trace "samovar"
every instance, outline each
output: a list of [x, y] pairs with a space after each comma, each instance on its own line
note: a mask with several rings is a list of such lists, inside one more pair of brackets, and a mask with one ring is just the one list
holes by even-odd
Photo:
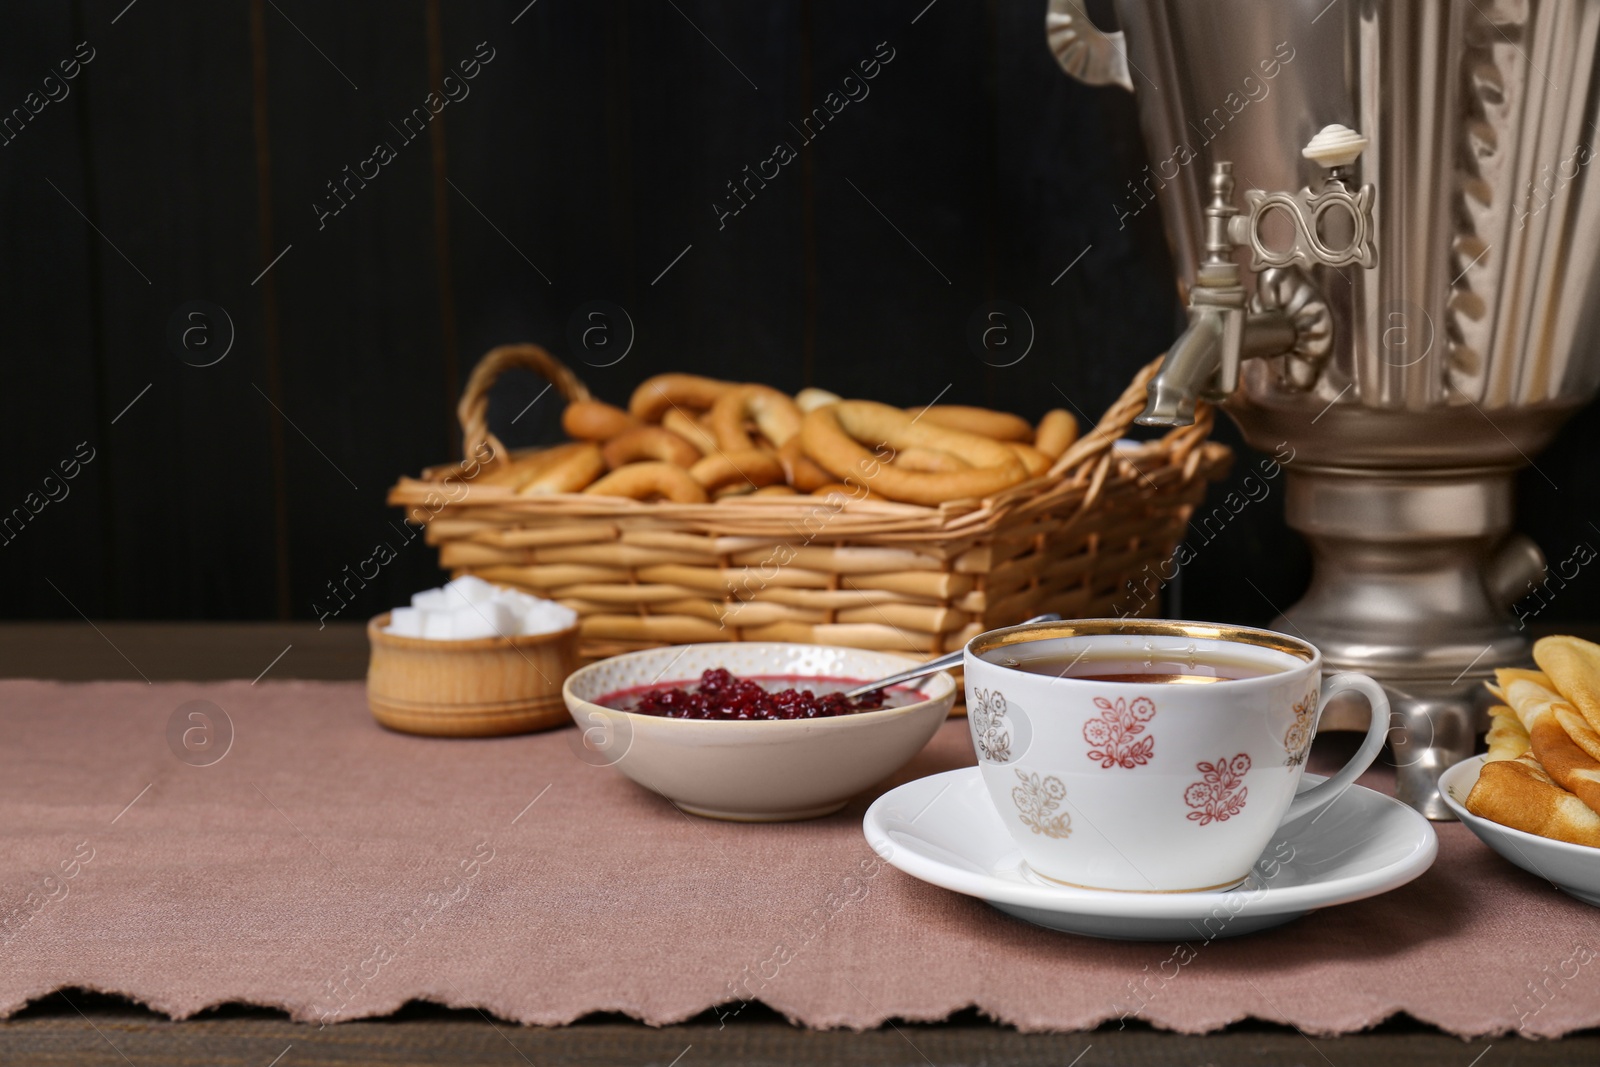
[[[1309, 540], [1315, 568], [1309, 591], [1274, 623], [1319, 645], [1329, 671], [1358, 670], [1382, 681], [1392, 696], [1399, 797], [1434, 818], [1450, 818], [1437, 794], [1439, 771], [1472, 753], [1486, 703], [1482, 683], [1496, 667], [1527, 661], [1530, 641], [1509, 608], [1544, 579], [1545, 561], [1534, 543], [1513, 531], [1513, 478], [1600, 386], [1600, 187], [1590, 166], [1600, 113], [1600, 0], [1115, 0], [1119, 32], [1103, 32], [1073, 0], [1050, 0], [1046, 34], [1062, 67], [1079, 80], [1134, 92], [1150, 163], [1112, 210], [1125, 221], [1156, 204], [1174, 253], [1189, 324], [1169, 349], [1140, 422], [1161, 427], [1190, 423], [1197, 398], [1221, 404], [1253, 447], [1286, 457], [1286, 520]], [[1365, 726], [1365, 708], [1331, 709], [1325, 724]]]

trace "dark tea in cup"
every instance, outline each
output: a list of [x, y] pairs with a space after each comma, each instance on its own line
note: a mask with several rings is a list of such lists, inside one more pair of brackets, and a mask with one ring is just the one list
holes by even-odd
[[[1089, 681], [1146, 685], [1159, 684], [1203, 684], [1261, 677], [1278, 672], [1270, 663], [1234, 656], [1214, 649], [1198, 650], [1191, 645], [1174, 649], [1155, 647], [1139, 650], [1131, 655], [1125, 650], [1095, 650], [1089, 647], [1074, 650], [1063, 647], [1055, 650], [1025, 646], [1006, 650], [1006, 654], [992, 660], [999, 665], [1035, 674]], [[1056, 642], [1039, 642], [1046, 646]]]

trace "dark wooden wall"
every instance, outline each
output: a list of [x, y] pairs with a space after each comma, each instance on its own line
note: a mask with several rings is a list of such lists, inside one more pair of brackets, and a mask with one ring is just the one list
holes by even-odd
[[[0, 551], [8, 617], [306, 618], [324, 586], [397, 532], [383, 493], [395, 477], [459, 453], [453, 403], [475, 358], [495, 343], [532, 339], [567, 357], [600, 396], [621, 401], [641, 378], [667, 368], [830, 389], [908, 405], [943, 398], [1037, 414], [1065, 403], [1096, 416], [1173, 335], [1178, 314], [1167, 255], [1153, 212], [1120, 230], [1115, 205], [1143, 161], [1131, 99], [1118, 91], [1085, 89], [1060, 74], [1044, 43], [1042, 0], [767, 0], [758, 4], [698, 0], [316, 3], [305, 0], [33, 0], [0, 10], [0, 114], [58, 96], [7, 129], [0, 151], [0, 513], [8, 513], [80, 450], [94, 455]], [[1303, 588], [1308, 564], [1274, 497], [1246, 511], [1185, 574], [1181, 612], [1259, 622], [1273, 611], [1242, 577], [1283, 605]], [[1533, 478], [1525, 524], [1557, 559], [1586, 536], [1596, 420], [1585, 417], [1540, 465], [1559, 491]], [[492, 422], [513, 445], [555, 438], [558, 408], [535, 381], [507, 380], [496, 393]], [[400, 552], [347, 615], [373, 614], [442, 577], [419, 539]], [[1021, 361], [973, 349], [968, 326], [992, 300], [1025, 310], [1035, 336]], [[596, 300], [624, 309], [635, 334], [626, 358], [582, 348], [571, 325]], [[798, 153], [734, 215], [727, 185], [767, 160], [781, 141]], [[858, 96], [805, 141], [797, 126], [834, 91]], [[402, 123], [434, 90], [456, 95], [414, 140]], [[1572, 592], [1543, 617], [1594, 615]], [[394, 150], [373, 178], [358, 175], [381, 142]]]

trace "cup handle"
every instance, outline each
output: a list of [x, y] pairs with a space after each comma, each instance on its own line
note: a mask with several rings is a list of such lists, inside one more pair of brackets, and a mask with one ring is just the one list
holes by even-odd
[[1361, 746], [1345, 766], [1324, 782], [1297, 794], [1290, 806], [1284, 822], [1291, 822], [1322, 808], [1337, 798], [1374, 762], [1381, 751], [1390, 729], [1390, 706], [1386, 693], [1380, 684], [1365, 675], [1354, 673], [1342, 673], [1330, 677], [1323, 683], [1317, 717], [1318, 724], [1330, 699], [1341, 691], [1354, 690], [1363, 694], [1369, 703], [1371, 717], [1367, 734]]

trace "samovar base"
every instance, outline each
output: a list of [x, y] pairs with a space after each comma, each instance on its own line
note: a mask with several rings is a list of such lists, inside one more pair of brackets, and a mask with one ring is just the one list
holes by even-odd
[[[1383, 683], [1391, 699], [1391, 739], [1399, 798], [1432, 819], [1452, 819], [1439, 796], [1437, 778], [1449, 765], [1472, 755], [1492, 698], [1483, 687], [1495, 668], [1528, 663], [1530, 640], [1509, 612], [1510, 604], [1544, 576], [1544, 561], [1533, 543], [1512, 532], [1512, 469], [1380, 470], [1317, 466], [1303, 460], [1288, 466], [1286, 519], [1309, 540], [1316, 566], [1307, 595], [1275, 621], [1276, 626], [1314, 643], [1323, 653], [1325, 672], [1359, 671]], [[1367, 710], [1358, 700], [1328, 708], [1322, 729], [1366, 729]]]
[[[1455, 819], [1439, 795], [1438, 779], [1445, 769], [1475, 754], [1478, 738], [1486, 727], [1486, 711], [1492, 699], [1483, 686], [1484, 676], [1480, 674], [1459, 680], [1412, 680], [1399, 684], [1381, 679], [1390, 700], [1390, 729], [1388, 754], [1396, 773], [1396, 797], [1434, 821], [1450, 821]], [[1364, 703], [1344, 693], [1331, 700], [1320, 729], [1365, 731], [1368, 711]], [[1288, 628], [1288, 622], [1280, 617], [1275, 624]]]

